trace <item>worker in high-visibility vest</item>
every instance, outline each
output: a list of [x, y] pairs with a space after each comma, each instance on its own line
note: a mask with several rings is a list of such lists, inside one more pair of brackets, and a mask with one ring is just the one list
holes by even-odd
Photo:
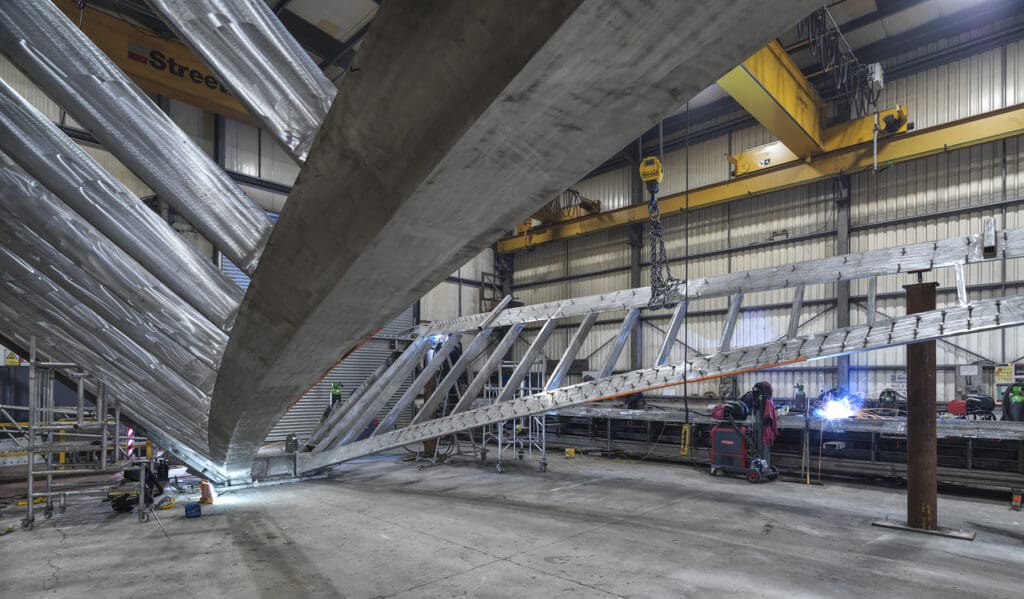
[[330, 402], [323, 414], [321, 419], [321, 423], [327, 420], [331, 413], [341, 402], [341, 392], [343, 385], [338, 382], [332, 382], [331, 397]]
[[1006, 388], [1003, 395], [1003, 414], [1002, 419], [1008, 421], [1024, 421], [1024, 384], [1018, 383], [1014, 383]]

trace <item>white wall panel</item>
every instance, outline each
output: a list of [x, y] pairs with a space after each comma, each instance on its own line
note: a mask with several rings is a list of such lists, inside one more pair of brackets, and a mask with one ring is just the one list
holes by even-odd
[[260, 131], [254, 127], [225, 117], [224, 122], [224, 169], [255, 177], [260, 177]]
[[260, 178], [289, 186], [293, 185], [300, 171], [300, 167], [269, 133], [260, 130]]
[[955, 62], [928, 69], [902, 78], [887, 80], [877, 103], [879, 108], [890, 108], [898, 104], [909, 105], [909, 118], [918, 129], [930, 127], [1004, 107], [1002, 49], [996, 48]]
[[139, 197], [144, 197], [154, 195], [154, 192], [137, 177], [108, 151], [86, 144], [80, 144], [83, 150], [92, 157], [95, 161], [129, 189], [133, 193]]
[[1006, 65], [1005, 98], [1005, 106], [1011, 106], [1017, 104], [1024, 103], [1024, 41], [1020, 41], [1006, 45]]
[[661, 185], [660, 195], [664, 196], [683, 192], [687, 190], [724, 181], [729, 178], [729, 164], [724, 155], [728, 152], [728, 136], [723, 136], [690, 145], [689, 149], [683, 148], [666, 153], [663, 165], [664, 173], [664, 180]]
[[0, 79], [10, 86], [31, 104], [54, 122], [58, 122], [60, 118], [60, 107], [47, 96], [25, 75], [12, 64], [4, 55], [0, 54]]
[[213, 156], [214, 150], [214, 118], [212, 114], [204, 111], [200, 108], [172, 99], [168, 99], [169, 117], [209, 156]]
[[1002, 199], [1002, 142], [996, 142], [898, 164], [878, 173], [867, 171], [851, 177], [851, 222], [856, 226], [889, 220], [931, 215], [941, 212], [991, 203]]
[[731, 132], [731, 153], [734, 155], [746, 150], [777, 141], [776, 137], [762, 125], [759, 124]]
[[263, 210], [280, 213], [283, 209], [286, 202], [287, 196], [264, 189], [245, 185], [238, 185], [247, 196], [259, 205]]
[[602, 212], [608, 211], [627, 206], [631, 203], [630, 193], [631, 173], [628, 168], [619, 168], [578, 182], [574, 187], [586, 198], [600, 202]]

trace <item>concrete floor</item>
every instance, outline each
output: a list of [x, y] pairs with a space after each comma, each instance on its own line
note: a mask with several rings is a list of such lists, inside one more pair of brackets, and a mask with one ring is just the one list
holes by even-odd
[[[503, 475], [468, 463], [422, 470], [387, 459], [346, 465], [331, 479], [231, 493], [205, 509], [202, 519], [185, 520], [181, 507], [161, 514], [170, 538], [154, 523], [139, 524], [133, 515], [115, 515], [97, 501], [81, 499], [70, 505], [66, 514], [38, 524], [35, 531], [0, 536], [0, 595], [11, 597], [139, 597], [706, 597], [736, 594], [758, 597], [1020, 597], [1024, 572], [1024, 515], [997, 501], [943, 496], [939, 503], [940, 523], [953, 527], [966, 525], [978, 531], [977, 541], [969, 542], [870, 527], [873, 518], [902, 515], [905, 494], [899, 490], [834, 483], [819, 488], [781, 482], [756, 486], [739, 479], [715, 478], [687, 466], [554, 457], [544, 475], [525, 465], [509, 467]], [[0, 517], [0, 525], [16, 524], [17, 513]]]

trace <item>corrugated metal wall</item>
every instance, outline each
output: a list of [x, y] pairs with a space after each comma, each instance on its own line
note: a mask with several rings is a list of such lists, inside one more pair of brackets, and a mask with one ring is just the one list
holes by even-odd
[[[342, 384], [342, 397], [347, 400], [354, 390], [388, 358], [392, 351], [382, 344], [373, 343], [365, 345], [356, 350], [347, 358], [329, 371], [327, 375], [307, 392], [280, 420], [267, 437], [268, 442], [283, 440], [288, 434], [293, 433], [301, 440], [307, 439], [319, 423], [322, 416], [330, 401], [332, 384], [337, 382]], [[413, 311], [411, 306], [377, 334], [377, 338], [382, 339], [395, 336], [415, 325]], [[411, 374], [382, 410], [380, 416], [385, 415], [411, 383]], [[411, 415], [404, 415], [399, 421], [400, 425], [407, 424]]]
[[[1024, 138], [1012, 138], [897, 165], [882, 172], [856, 174], [850, 181], [850, 250], [855, 252], [979, 232], [984, 217], [995, 217], [998, 227], [1024, 227]], [[669, 257], [691, 257], [671, 264], [674, 275], [695, 278], [835, 255], [838, 191], [833, 182], [822, 182], [690, 212], [663, 216]], [[888, 81], [878, 106], [907, 103], [918, 130], [1024, 102], [1024, 42], [1016, 42]], [[515, 294], [527, 304], [630, 288], [628, 230], [621, 228], [576, 239], [539, 246], [516, 254]], [[685, 191], [688, 163], [690, 188], [728, 179], [728, 165], [722, 155], [771, 142], [775, 138], [758, 124], [689, 146], [689, 163], [685, 148], [666, 153], [663, 195]], [[955, 395], [953, 365], [985, 360], [1004, 362], [1024, 357], [1024, 344], [1015, 330], [963, 336], [938, 344], [940, 398], [943, 402]], [[732, 345], [758, 344], [782, 336], [789, 321], [792, 290], [747, 295]], [[895, 348], [853, 356], [851, 382], [855, 389], [874, 395], [891, 384], [893, 375], [902, 373], [906, 350]], [[788, 395], [797, 381], [816, 393], [835, 384], [834, 362], [829, 360], [739, 376], [745, 388], [760, 378], [772, 381], [781, 396]], [[966, 270], [972, 299], [1024, 292], [1024, 263], [974, 265]], [[718, 347], [727, 304], [725, 298], [694, 303], [686, 332], [680, 334], [692, 351], [709, 352]], [[836, 327], [835, 285], [817, 285], [806, 289], [801, 332], [821, 332]], [[578, 183], [577, 188], [594, 199], [615, 198], [614, 208], [629, 200], [629, 171], [624, 167]], [[651, 365], [662, 344], [670, 312], [645, 313], [641, 337], [643, 364]], [[903, 314], [902, 285], [910, 281], [904, 275], [879, 280], [880, 299], [876, 309], [891, 316]], [[591, 369], [598, 367], [618, 324], [596, 324], [580, 356], [592, 355]], [[950, 48], [955, 42], [977, 38], [977, 32], [893, 58], [885, 64], [895, 70], [927, 52]], [[866, 281], [851, 285], [851, 323], [865, 322]], [[574, 331], [565, 326], [554, 333], [544, 353], [557, 357]], [[939, 275], [939, 305], [954, 303], [952, 272]], [[672, 360], [683, 360], [683, 343], [675, 344]], [[716, 385], [710, 383], [687, 390], [693, 395]], [[628, 368], [628, 347], [616, 367]], [[648, 268], [641, 270], [641, 285], [649, 284]], [[640, 252], [643, 263], [648, 261], [646, 239]]]

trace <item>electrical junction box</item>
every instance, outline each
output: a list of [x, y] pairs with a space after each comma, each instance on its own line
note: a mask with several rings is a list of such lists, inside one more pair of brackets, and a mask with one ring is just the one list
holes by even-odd
[[997, 245], [995, 219], [991, 217], [986, 217], [983, 221], [983, 233], [982, 238], [983, 252], [984, 258], [995, 258], [997, 251]]
[[880, 63], [876, 62], [867, 66], [867, 85], [873, 92], [877, 92], [884, 88], [884, 78], [883, 69]]

